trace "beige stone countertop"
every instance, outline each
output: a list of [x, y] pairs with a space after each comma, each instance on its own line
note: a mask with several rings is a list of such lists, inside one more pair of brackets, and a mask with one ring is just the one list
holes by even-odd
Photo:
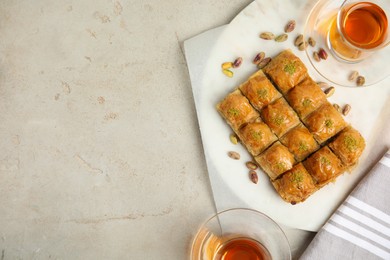
[[215, 212], [202, 146], [187, 67], [181, 46], [183, 41], [204, 31], [227, 23], [248, 4], [251, 0], [203, 0], [199, 1], [179, 0], [160, 1], [70, 0], [57, 1], [43, 0], [3, 0], [0, 4], [0, 174], [0, 259], [187, 259], [192, 238], [198, 226]]

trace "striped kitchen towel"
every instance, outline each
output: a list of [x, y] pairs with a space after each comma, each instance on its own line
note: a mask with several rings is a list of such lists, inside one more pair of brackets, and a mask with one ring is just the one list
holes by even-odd
[[373, 259], [386, 259], [390, 260], [390, 149], [375, 166], [372, 170], [359, 184], [318, 233], [300, 258], [300, 260], [339, 259], [362, 259], [366, 260]]

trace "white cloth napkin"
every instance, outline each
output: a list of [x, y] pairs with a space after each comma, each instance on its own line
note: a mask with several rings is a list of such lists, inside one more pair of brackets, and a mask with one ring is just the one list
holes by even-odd
[[390, 156], [390, 149], [375, 166], [369, 174], [364, 178], [332, 216], [315, 237], [307, 249], [300, 258], [301, 260], [324, 259], [362, 259], [366, 260], [373, 259], [390, 259]]

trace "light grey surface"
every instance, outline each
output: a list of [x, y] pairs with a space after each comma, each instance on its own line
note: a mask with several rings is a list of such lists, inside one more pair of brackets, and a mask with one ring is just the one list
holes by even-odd
[[246, 0], [200, 1], [177, 0], [163, 1], [113, 1], [109, 0], [53, 1], [5, 0], [0, 2], [0, 148], [0, 243], [1, 259], [187, 259], [190, 242], [198, 226], [215, 211], [205, 164], [192, 93], [185, 61], [180, 45], [184, 40], [204, 31], [229, 22], [241, 9], [251, 2]]

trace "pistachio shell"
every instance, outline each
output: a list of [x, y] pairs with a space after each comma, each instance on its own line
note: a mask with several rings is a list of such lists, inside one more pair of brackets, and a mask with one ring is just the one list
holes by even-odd
[[276, 37], [275, 36], [273, 33], [269, 32], [264, 32], [260, 34], [260, 38], [267, 40], [272, 40]]
[[227, 69], [223, 69], [222, 71], [226, 76], [231, 78], [231, 76], [232, 78], [234, 74], [233, 73], [233, 72]]
[[236, 152], [232, 151], [229, 151], [228, 154], [229, 157], [233, 159], [238, 160], [240, 159], [240, 154]]
[[286, 34], [282, 34], [278, 36], [275, 38], [276, 43], [277, 42], [283, 42], [287, 40], [288, 39], [288, 35]]

